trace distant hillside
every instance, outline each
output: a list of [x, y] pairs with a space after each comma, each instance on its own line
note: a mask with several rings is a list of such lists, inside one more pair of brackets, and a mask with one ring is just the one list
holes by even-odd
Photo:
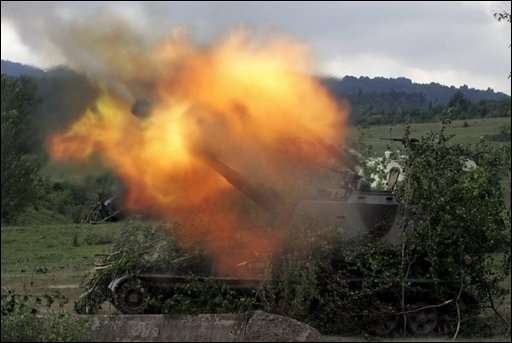
[[[412, 121], [428, 121], [448, 117], [456, 119], [482, 117], [498, 117], [510, 115], [510, 96], [490, 89], [482, 90], [471, 88], [465, 85], [460, 87], [446, 86], [438, 83], [420, 84], [403, 77], [395, 78], [376, 77], [376, 78], [347, 76], [343, 78], [324, 77], [321, 81], [339, 101], [348, 100], [351, 106], [351, 118], [354, 123], [372, 123]], [[86, 78], [64, 67], [54, 68], [46, 72], [33, 66], [2, 60], [1, 65], [2, 73], [15, 77], [22, 75], [37, 77], [41, 95], [50, 98], [54, 97], [52, 93], [58, 90], [59, 94], [69, 93], [69, 97], [80, 97], [88, 93], [87, 99], [94, 94], [92, 86], [88, 84]], [[454, 102], [466, 101], [472, 103], [458, 106], [454, 116], [453, 109], [448, 113], [449, 108], [454, 106]], [[60, 95], [54, 104], [58, 104], [63, 99]], [[464, 99], [457, 99], [462, 95]]]
[[85, 111], [94, 101], [97, 96], [97, 89], [90, 83], [86, 77], [66, 67], [60, 66], [45, 71], [41, 69], [28, 65], [1, 60], [1, 73], [12, 77], [27, 76], [33, 78], [35, 84], [37, 89], [37, 97], [41, 100], [37, 107], [33, 120], [33, 125], [37, 128], [32, 136], [35, 145], [43, 146], [43, 142], [49, 133], [66, 127]]
[[1, 60], [1, 73], [13, 77], [24, 76], [39, 77], [43, 76], [45, 72], [41, 69], [32, 66], [10, 61], [5, 60]]
[[323, 83], [338, 100], [348, 99], [352, 108], [352, 114], [354, 120], [378, 113], [400, 113], [424, 111], [429, 111], [434, 107], [447, 105], [453, 99], [456, 94], [463, 94], [464, 98], [472, 103], [489, 102], [510, 102], [510, 96], [501, 92], [496, 92], [492, 89], [482, 90], [471, 88], [465, 85], [460, 87], [447, 86], [436, 83], [422, 84], [413, 82], [409, 79], [401, 77], [397, 78], [390, 78], [378, 77], [374, 78], [347, 76], [341, 79], [329, 77], [321, 79]]
[[427, 84], [414, 83], [409, 79], [402, 77], [394, 78], [374, 77], [376, 78], [346, 76], [343, 78], [324, 78], [323, 83], [337, 96], [357, 97], [363, 93], [403, 93], [419, 95], [424, 97], [426, 102], [435, 105], [446, 105], [456, 92], [461, 91], [465, 98], [473, 102], [477, 102], [481, 100], [500, 100], [507, 99], [509, 96], [501, 92], [496, 92], [492, 89], [482, 90], [470, 88], [466, 85], [460, 87], [448, 86], [442, 85], [434, 82]]

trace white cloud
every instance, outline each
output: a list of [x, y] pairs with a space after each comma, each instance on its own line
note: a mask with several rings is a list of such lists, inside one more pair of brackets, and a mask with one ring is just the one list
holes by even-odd
[[382, 56], [367, 54], [338, 56], [322, 63], [318, 69], [319, 73], [333, 76], [342, 77], [346, 75], [376, 77], [380, 76], [385, 77], [394, 77], [401, 76], [409, 78], [415, 82], [420, 83], [424, 83], [439, 82], [448, 86], [454, 86], [458, 87], [465, 84], [475, 88], [486, 89], [494, 84], [498, 84], [498, 90], [507, 90], [510, 95], [510, 80], [508, 80], [504, 71], [503, 81], [493, 79], [493, 77], [484, 73], [478, 74], [470, 73], [466, 70], [438, 69], [425, 69], [411, 65], [406, 65], [386, 56]]
[[[55, 12], [79, 19], [109, 10], [130, 21], [136, 29], [146, 36], [155, 36], [167, 33], [172, 27], [180, 25], [192, 32], [192, 36], [203, 40], [211, 38], [241, 24], [259, 32], [282, 32], [309, 44], [318, 60], [317, 66], [319, 70], [341, 76], [345, 74], [390, 77], [405, 76], [419, 82], [435, 82], [484, 88], [490, 87], [510, 94], [511, 88], [507, 76], [510, 71], [510, 25], [499, 23], [493, 17], [493, 12], [510, 6], [508, 2], [271, 2], [199, 2], [143, 3], [137, 2], [77, 3], [71, 2], [38, 4], [34, 3], [2, 3], [2, 58], [6, 58], [46, 66], [61, 62], [50, 44], [45, 44], [44, 30], [38, 29], [58, 17]], [[24, 44], [18, 39], [11, 27], [4, 31], [4, 21], [16, 23], [16, 29]]]
[[28, 47], [23, 44], [15, 30], [7, 22], [1, 21], [1, 45], [2, 59], [7, 59], [18, 62], [26, 64], [30, 64], [40, 66], [42, 65], [41, 60], [37, 58], [37, 55], [30, 51]]

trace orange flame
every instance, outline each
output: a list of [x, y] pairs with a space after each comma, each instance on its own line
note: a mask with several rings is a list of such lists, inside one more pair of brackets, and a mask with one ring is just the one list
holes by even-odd
[[[154, 85], [151, 113], [141, 119], [131, 113], [131, 103], [119, 96], [99, 80], [103, 90], [95, 105], [66, 131], [49, 137], [49, 152], [54, 159], [86, 162], [96, 155], [121, 178], [126, 188], [125, 206], [131, 210], [148, 212], [185, 223], [188, 229], [179, 236], [183, 244], [200, 241], [216, 257], [217, 267], [221, 272], [240, 275], [235, 266], [274, 251], [279, 243], [279, 233], [265, 228], [266, 222], [250, 220], [256, 211], [241, 194], [201, 158], [200, 151], [208, 151], [252, 182], [272, 185], [286, 194], [298, 186], [295, 171], [326, 157], [314, 143], [319, 139], [335, 144], [342, 141], [346, 115], [316, 79], [311, 76], [304, 47], [296, 43], [280, 40], [257, 44], [249, 40], [244, 33], [236, 32], [209, 48], [199, 48], [182, 37], [164, 42], [143, 59], [152, 63], [147, 68]], [[125, 79], [137, 79], [128, 75]]]

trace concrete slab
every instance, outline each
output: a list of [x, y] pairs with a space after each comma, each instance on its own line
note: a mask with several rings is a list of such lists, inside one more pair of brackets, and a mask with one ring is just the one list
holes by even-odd
[[125, 341], [188, 342], [211, 342], [215, 341], [232, 342], [242, 342], [246, 341], [257, 342], [278, 342], [293, 341], [297, 342], [318, 341], [321, 337], [319, 332], [308, 325], [287, 317], [267, 313], [259, 311], [249, 313], [235, 314], [219, 314], [185, 315], [180, 316], [172, 315], [134, 315], [96, 316], [93, 321], [91, 339], [97, 341], [108, 341], [121, 342]]

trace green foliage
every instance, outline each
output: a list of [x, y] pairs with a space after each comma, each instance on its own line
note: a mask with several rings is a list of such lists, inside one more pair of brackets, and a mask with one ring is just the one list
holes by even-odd
[[2, 192], [1, 215], [2, 223], [11, 221], [17, 217], [26, 207], [34, 202], [37, 196], [37, 187], [39, 179], [37, 174], [39, 167], [39, 162], [31, 152], [31, 115], [37, 103], [34, 84], [28, 79], [23, 78], [17, 79], [12, 79], [2, 74], [1, 79], [1, 188]]
[[292, 317], [311, 324], [322, 332], [331, 334], [368, 332], [371, 322], [385, 313], [397, 310], [390, 305], [398, 299], [388, 299], [393, 293], [399, 280], [400, 257], [398, 251], [381, 242], [363, 240], [343, 241], [339, 231], [333, 227], [320, 228], [316, 227], [293, 227], [293, 234], [284, 247], [284, 255], [274, 274], [274, 279], [268, 282], [259, 293], [259, 302], [264, 310]]
[[2, 290], [1, 301], [1, 341], [18, 341], [61, 342], [84, 341], [89, 327], [89, 323], [86, 319], [74, 317], [62, 311], [62, 307], [68, 300], [58, 294], [53, 295], [31, 296], [17, 294], [11, 290]]
[[[407, 145], [406, 153], [408, 157], [405, 167], [406, 179], [399, 189], [400, 200], [404, 206], [403, 233], [403, 273], [410, 275], [421, 275], [439, 283], [438, 288], [440, 294], [445, 291], [458, 300], [457, 292], [471, 291], [484, 305], [492, 302], [494, 297], [502, 295], [504, 291], [498, 286], [510, 272], [510, 212], [506, 206], [501, 181], [503, 177], [510, 175], [510, 146], [494, 147], [484, 141], [474, 146], [465, 146], [449, 143], [451, 137], [446, 135], [444, 127], [440, 132], [427, 135], [421, 138], [420, 143]], [[500, 267], [496, 267], [496, 252], [500, 252], [499, 263]]]
[[[400, 93], [380, 94], [367, 94], [366, 97], [361, 99], [361, 105], [357, 103], [353, 104], [358, 112], [357, 116], [353, 119], [356, 124], [365, 125], [384, 125], [402, 123], [413, 123], [430, 122], [448, 119], [452, 120], [482, 118], [505, 117], [510, 117], [511, 113], [510, 111], [511, 105], [510, 99], [470, 101], [461, 91], [457, 91], [449, 100], [446, 105], [425, 106], [424, 100], [416, 101], [409, 95], [407, 99], [401, 99]], [[368, 106], [368, 104], [376, 101], [382, 96], [385, 100], [372, 106]], [[401, 104], [402, 101], [410, 104], [408, 106], [402, 105], [397, 105], [393, 106], [393, 104]], [[390, 108], [386, 107], [391, 104]]]
[[108, 286], [112, 280], [125, 275], [136, 275], [140, 273], [153, 271], [160, 272], [195, 274], [201, 274], [211, 269], [210, 263], [200, 251], [192, 248], [186, 252], [177, 246], [172, 230], [179, 230], [178, 225], [150, 224], [135, 223], [126, 227], [114, 242], [111, 254], [106, 255], [101, 263], [105, 268], [99, 269], [87, 276], [82, 285], [87, 290], [80, 298], [75, 307], [78, 313], [95, 313], [104, 301], [111, 300]]
[[86, 218], [98, 201], [104, 201], [109, 197], [115, 195], [120, 188], [119, 181], [112, 176], [109, 172], [104, 172], [94, 176], [89, 176], [80, 182], [58, 181], [54, 181], [50, 178], [42, 179], [40, 187], [42, 191], [37, 201], [36, 207], [38, 211], [46, 210], [54, 213], [67, 219], [68, 222], [80, 223]]
[[65, 218], [70, 222], [78, 223], [85, 214], [93, 201], [92, 200], [92, 195], [89, 195], [88, 190], [85, 186], [66, 182], [53, 182], [49, 179], [44, 179], [41, 183], [42, 192], [35, 207], [39, 212], [44, 209], [57, 214]]
[[348, 332], [357, 333], [372, 333], [372, 322], [379, 321], [382, 316], [388, 313], [397, 313], [398, 296], [396, 296], [397, 284], [399, 277], [399, 256], [395, 250], [381, 243], [368, 241], [364, 242], [348, 242], [344, 244], [333, 246], [335, 256], [323, 271], [320, 276], [324, 282], [319, 301], [319, 315], [309, 319], [325, 332], [332, 333]]
[[298, 319], [306, 320], [309, 316], [312, 308], [319, 298], [318, 271], [319, 266], [311, 255], [307, 256], [295, 253], [284, 256], [281, 262], [280, 271], [278, 277], [267, 285], [261, 295], [267, 311], [286, 315]]
[[[510, 26], [512, 16], [511, 14], [511, 10], [510, 3], [508, 3], [508, 8], [494, 13], [494, 17], [500, 22], [504, 22], [509, 24]], [[509, 71], [509, 79], [511, 78], [511, 74]], [[509, 44], [509, 49], [511, 46], [511, 44]]]
[[261, 308], [256, 289], [250, 289], [244, 290], [234, 289], [219, 281], [212, 279], [206, 279], [192, 278], [185, 283], [172, 289], [172, 294], [160, 297], [155, 296], [148, 299], [147, 308], [166, 314], [190, 314], [213, 313], [238, 313], [250, 311]]
[[18, 213], [18, 216], [9, 223], [11, 225], [23, 225], [77, 223], [82, 223], [90, 214], [93, 208], [97, 205], [99, 201], [104, 201], [110, 197], [116, 195], [120, 188], [118, 180], [113, 177], [109, 172], [103, 172], [93, 176], [89, 176], [79, 181], [57, 181], [49, 177], [39, 178], [37, 186], [38, 190], [37, 198], [33, 201], [31, 205]]
[[508, 12], [507, 10], [503, 10], [500, 12], [498, 12], [494, 13], [495, 18], [499, 21], [504, 21], [510, 23], [511, 23], [511, 19], [512, 17], [509, 8]]

